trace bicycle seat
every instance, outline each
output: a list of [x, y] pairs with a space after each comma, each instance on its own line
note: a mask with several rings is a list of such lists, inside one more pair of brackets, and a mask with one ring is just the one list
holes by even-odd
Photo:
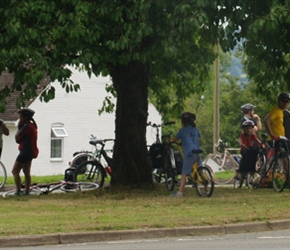
[[204, 152], [202, 149], [198, 149], [190, 151], [195, 154], [200, 154]]

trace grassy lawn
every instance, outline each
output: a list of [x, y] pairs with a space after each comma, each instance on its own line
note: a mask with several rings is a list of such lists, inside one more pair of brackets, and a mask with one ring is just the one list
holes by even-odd
[[[104, 188], [97, 191], [82, 193], [54, 193], [40, 196], [0, 198], [1, 205], [0, 210], [0, 236], [20, 235], [73, 232], [84, 232], [100, 230], [112, 230], [190, 226], [219, 225], [230, 223], [261, 221], [290, 218], [290, 193], [288, 188], [281, 193], [277, 193], [270, 189], [251, 190], [247, 188], [237, 189], [221, 187], [215, 188], [212, 198], [200, 198], [197, 194], [195, 189], [189, 188], [185, 190], [184, 198], [171, 197], [170, 193], [166, 190], [164, 185], [159, 185], [150, 191], [125, 189], [118, 190], [110, 187]], [[62, 179], [51, 178], [41, 182], [53, 181]], [[37, 182], [34, 176], [32, 181]]]

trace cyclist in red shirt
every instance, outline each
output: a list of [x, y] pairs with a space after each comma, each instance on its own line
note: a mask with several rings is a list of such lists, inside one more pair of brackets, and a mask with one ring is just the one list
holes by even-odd
[[16, 186], [17, 192], [14, 194], [17, 196], [21, 194], [21, 183], [20, 172], [22, 168], [25, 178], [25, 191], [24, 195], [29, 195], [30, 186], [31, 182], [31, 173], [30, 175], [32, 159], [37, 158], [39, 151], [37, 145], [37, 125], [33, 117], [35, 112], [31, 109], [27, 108], [23, 108], [18, 111], [19, 115], [18, 131], [15, 136], [15, 139], [18, 144], [19, 154], [17, 157], [13, 167], [12, 172]]
[[239, 168], [240, 172], [244, 173], [251, 172], [255, 172], [255, 165], [258, 153], [259, 147], [260, 145], [261, 147], [261, 142], [256, 134], [254, 130], [254, 126], [255, 126], [254, 122], [250, 120], [247, 120], [243, 122], [242, 127], [243, 131], [240, 136], [240, 141], [241, 153], [242, 157]]

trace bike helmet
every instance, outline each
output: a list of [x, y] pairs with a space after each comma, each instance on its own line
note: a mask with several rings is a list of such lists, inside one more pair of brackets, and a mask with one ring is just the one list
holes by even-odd
[[17, 112], [20, 114], [21, 114], [25, 117], [29, 119], [31, 119], [35, 113], [36, 112], [29, 108], [22, 108]]
[[193, 113], [189, 112], [185, 112], [183, 113], [179, 116], [184, 124], [189, 123], [193, 123], [196, 119], [196, 115]]
[[241, 109], [244, 114], [246, 114], [250, 111], [256, 108], [255, 107], [255, 106], [250, 103], [248, 103], [243, 105], [242, 104]]
[[278, 100], [283, 100], [287, 99], [290, 100], [290, 96], [289, 93], [285, 92], [281, 92], [278, 96]]
[[253, 121], [251, 120], [245, 120], [242, 124], [242, 128], [244, 128], [248, 126], [254, 127], [255, 125]]

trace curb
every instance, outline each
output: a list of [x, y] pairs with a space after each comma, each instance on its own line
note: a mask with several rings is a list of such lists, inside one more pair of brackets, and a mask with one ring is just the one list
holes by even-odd
[[94, 242], [107, 241], [130, 240], [137, 239], [160, 238], [169, 237], [192, 236], [215, 235], [234, 234], [238, 233], [255, 232], [275, 230], [288, 229], [290, 228], [290, 219], [286, 220], [278, 220], [266, 222], [253, 222], [249, 223], [227, 224], [221, 226], [217, 225], [209, 226], [197, 226], [178, 228], [160, 228], [132, 230], [112, 231], [104, 231], [80, 233], [73, 233], [51, 234], [43, 235], [21, 236], [10, 236], [0, 237], [0, 248], [7, 247], [19, 247], [30, 246], [51, 245], [68, 244]]

